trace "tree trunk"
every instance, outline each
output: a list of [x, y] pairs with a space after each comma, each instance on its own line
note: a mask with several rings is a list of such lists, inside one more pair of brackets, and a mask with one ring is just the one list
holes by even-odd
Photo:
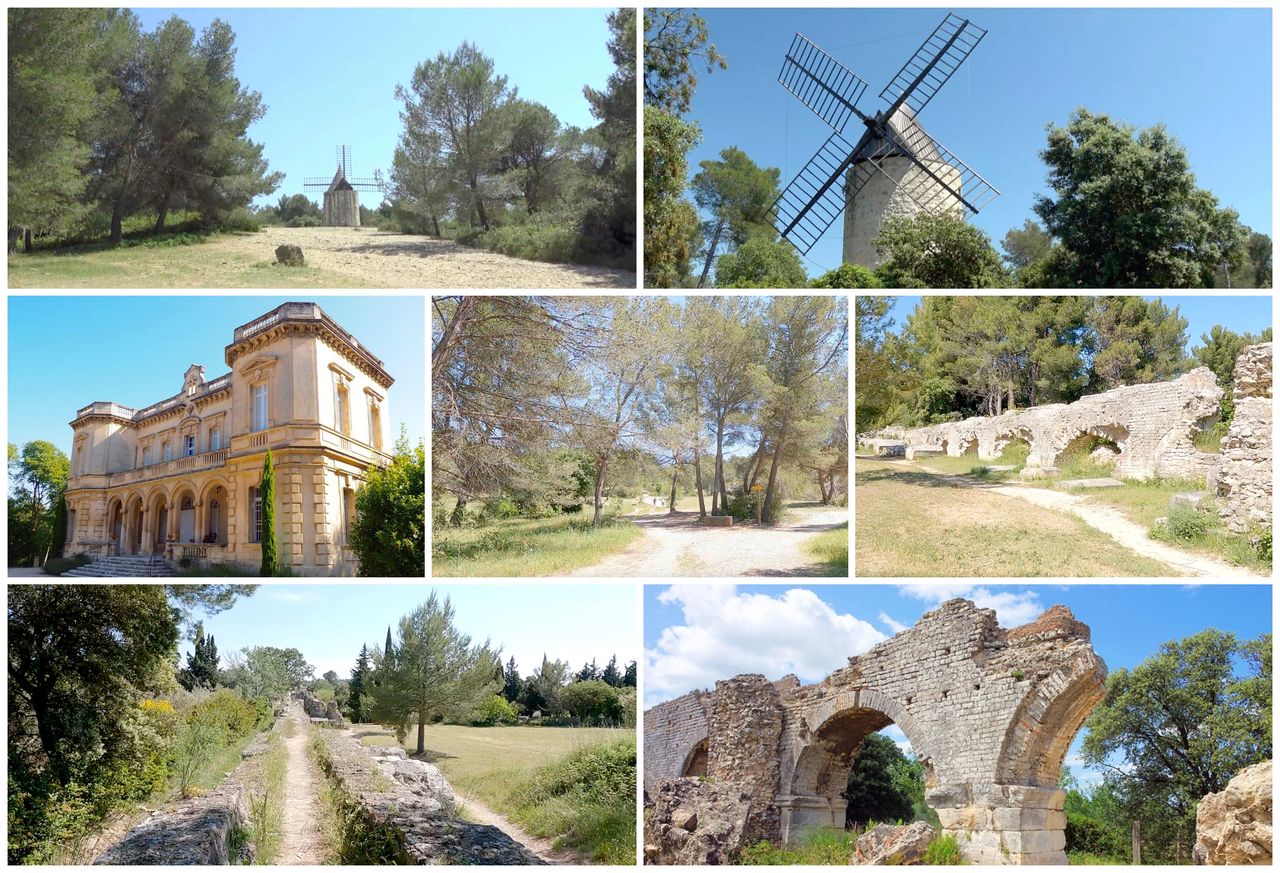
[[170, 195], [167, 191], [162, 198], [157, 208], [157, 217], [153, 233], [158, 234], [164, 231], [169, 205], [169, 199]]
[[418, 716], [417, 746], [416, 753], [420, 755], [425, 754], [425, 725], [426, 717], [425, 710], [426, 706], [425, 701], [425, 693], [420, 693]]
[[441, 234], [438, 217], [433, 214], [431, 218], [434, 230], [434, 235], [437, 239], [441, 238]]
[[697, 285], [698, 288], [703, 288], [707, 278], [715, 256], [725, 223], [723, 215], [718, 222], [710, 245], [709, 245], [704, 267]]
[[432, 380], [434, 381], [447, 365], [463, 330], [472, 317], [475, 305], [475, 296], [463, 296], [449, 322], [444, 328], [440, 339], [432, 351]]
[[673, 470], [670, 497], [668, 514], [675, 513], [677, 480], [678, 472], [678, 466], [674, 466]]
[[593, 520], [592, 524], [593, 528], [600, 528], [602, 521], [603, 493], [607, 463], [607, 459], [599, 457], [598, 462], [593, 494], [594, 508]]
[[700, 453], [695, 453], [695, 481], [698, 494], [699, 512], [700, 517], [704, 517], [707, 515], [705, 505], [703, 493], [703, 487], [700, 464]]
[[724, 415], [717, 418], [716, 449], [716, 467], [715, 476], [716, 480], [713, 485], [718, 491], [721, 512], [727, 512], [727, 490], [724, 472], [723, 440], [724, 432]]
[[113, 208], [110, 225], [110, 241], [112, 245], [118, 245], [122, 239], [122, 210], [118, 201]]
[[483, 203], [478, 188], [478, 181], [474, 176], [470, 180], [470, 186], [475, 202], [477, 216], [482, 228], [486, 231], [490, 229]]
[[32, 239], [32, 231], [30, 227], [23, 227], [24, 249], [24, 253], [31, 253], [33, 248]]
[[782, 448], [785, 444], [786, 437], [789, 424], [790, 410], [784, 414], [777, 439], [765, 492], [763, 512], [763, 522], [768, 523], [773, 523], [773, 498], [775, 493], [777, 473], [780, 466], [782, 455]]
[[757, 469], [765, 447], [765, 441], [763, 432], [757, 449], [748, 463], [744, 471], [743, 480], [743, 490], [744, 494], [748, 493], [752, 484], [754, 484]]
[[450, 517], [450, 523], [453, 527], [461, 525], [465, 517], [465, 512], [468, 502], [468, 498], [464, 496], [459, 496], [454, 509]]

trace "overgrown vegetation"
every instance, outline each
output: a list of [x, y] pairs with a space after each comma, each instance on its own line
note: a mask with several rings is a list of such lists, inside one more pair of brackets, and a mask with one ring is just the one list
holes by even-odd
[[[745, 865], [795, 866], [812, 865], [846, 866], [850, 864], [855, 852], [858, 838], [876, 824], [872, 822], [867, 827], [841, 831], [830, 828], [815, 828], [804, 831], [786, 847], [776, 846], [768, 840], [760, 841], [744, 848], [736, 863]], [[938, 836], [931, 842], [919, 864], [924, 865], [953, 866], [965, 864], [960, 857], [958, 841], [952, 836]]]
[[848, 552], [849, 544], [848, 523], [846, 522], [835, 528], [821, 533], [805, 542], [804, 546], [806, 551], [818, 558], [827, 571], [824, 575], [846, 575], [848, 570]]
[[391, 464], [384, 467], [372, 466], [366, 471], [366, 481], [356, 493], [356, 516], [351, 528], [350, 544], [359, 562], [358, 572], [361, 576], [420, 577], [425, 569], [425, 451], [423, 445], [411, 448], [403, 427], [393, 449]]
[[[287, 799], [285, 789], [288, 761], [288, 751], [280, 734], [273, 732], [270, 737], [268, 750], [263, 757], [255, 789], [250, 791], [249, 801], [250, 813], [249, 833], [254, 850], [254, 860], [256, 864], [271, 865], [275, 863], [283, 837], [284, 806]], [[293, 721], [287, 721], [285, 737], [293, 725]]]

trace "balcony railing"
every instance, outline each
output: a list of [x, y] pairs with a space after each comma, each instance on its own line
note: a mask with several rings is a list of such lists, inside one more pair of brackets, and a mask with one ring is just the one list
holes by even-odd
[[215, 451], [207, 452], [197, 455], [170, 460], [118, 473], [108, 474], [106, 485], [110, 487], [220, 467], [225, 465], [230, 451], [225, 448]]
[[383, 362], [362, 345], [353, 335], [343, 328], [322, 310], [318, 304], [307, 302], [289, 302], [281, 305], [269, 313], [235, 329], [233, 333], [233, 343], [237, 343], [262, 332], [283, 321], [316, 321], [322, 323], [354, 348], [359, 350], [380, 367], [384, 366]]
[[98, 401], [77, 410], [77, 419], [90, 414], [108, 415], [128, 419], [132, 419], [136, 413], [134, 409], [114, 402], [106, 401]]

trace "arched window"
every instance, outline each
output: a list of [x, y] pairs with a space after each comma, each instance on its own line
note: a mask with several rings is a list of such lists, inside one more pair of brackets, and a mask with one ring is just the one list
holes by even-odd
[[180, 510], [190, 510], [194, 509], [193, 501], [191, 495], [187, 495], [182, 498], [180, 506]]

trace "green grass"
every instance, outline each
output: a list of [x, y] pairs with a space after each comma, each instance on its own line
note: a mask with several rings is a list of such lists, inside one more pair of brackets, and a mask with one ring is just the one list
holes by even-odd
[[257, 782], [249, 796], [250, 814], [250, 838], [254, 847], [254, 863], [261, 865], [274, 865], [283, 836], [283, 822], [285, 798], [285, 784], [288, 765], [288, 751], [280, 735], [272, 733], [268, 750], [264, 756]]
[[[1015, 442], [1005, 448], [1000, 456], [991, 460], [980, 460], [974, 452], [957, 457], [943, 456], [932, 456], [919, 459], [920, 464], [931, 470], [946, 473], [958, 473], [972, 475], [987, 481], [997, 482], [1017, 478], [1019, 470], [1024, 467], [1029, 453], [1029, 446], [1022, 442]], [[1018, 469], [1008, 471], [991, 471], [989, 467], [1013, 465]]]
[[599, 530], [590, 528], [591, 517], [586, 509], [575, 515], [559, 515], [544, 519], [503, 519], [475, 528], [434, 528], [432, 540], [432, 576], [491, 576], [500, 577], [556, 575], [595, 563], [627, 546], [642, 534], [640, 529], [616, 517]]
[[221, 244], [235, 234], [213, 234], [202, 243], [186, 245], [152, 243], [112, 248], [93, 246], [13, 254], [8, 257], [8, 280], [11, 287], [109, 288], [243, 287], [258, 288], [351, 287], [353, 280], [350, 276], [313, 267], [287, 268], [274, 264], [274, 255], [267, 249], [258, 257]]
[[[234, 770], [241, 763], [243, 750], [252, 741], [254, 734], [242, 738], [238, 738], [229, 745], [220, 747], [212, 754], [202, 760], [194, 772], [190, 781], [189, 790], [196, 794], [216, 788], [226, 778], [226, 774]], [[166, 793], [166, 799], [176, 799], [180, 793], [177, 779], [173, 779]]]
[[[769, 865], [773, 866], [812, 865], [844, 866], [850, 864], [856, 849], [857, 840], [864, 831], [842, 831], [829, 828], [817, 828], [803, 832], [788, 846], [780, 847], [764, 840], [743, 849], [738, 863], [744, 865]], [[938, 836], [930, 843], [920, 864], [947, 866], [964, 865], [955, 836]]]
[[[576, 849], [599, 863], [633, 864], [635, 859], [634, 729], [532, 727], [528, 726], [482, 727], [431, 724], [425, 731], [426, 759], [438, 766], [453, 786], [507, 816], [536, 836], [555, 837], [558, 845]], [[356, 725], [353, 730], [365, 745], [399, 746], [392, 731], [375, 725]], [[630, 744], [630, 783], [624, 792], [618, 788], [619, 771], [626, 767], [626, 744]], [[406, 751], [414, 751], [411, 735]]]
[[824, 575], [846, 575], [848, 571], [848, 551], [849, 547], [848, 526], [847, 522], [838, 527], [818, 534], [804, 543], [805, 550], [819, 559], [822, 563], [825, 570]]
[[1162, 563], [1136, 555], [1076, 517], [975, 488], [967, 488], [906, 462], [856, 460], [856, 576], [871, 576], [1169, 576], [1170, 570]]
[[1125, 860], [1117, 860], [1109, 857], [1081, 851], [1067, 851], [1068, 865], [1125, 865], [1129, 862]]

